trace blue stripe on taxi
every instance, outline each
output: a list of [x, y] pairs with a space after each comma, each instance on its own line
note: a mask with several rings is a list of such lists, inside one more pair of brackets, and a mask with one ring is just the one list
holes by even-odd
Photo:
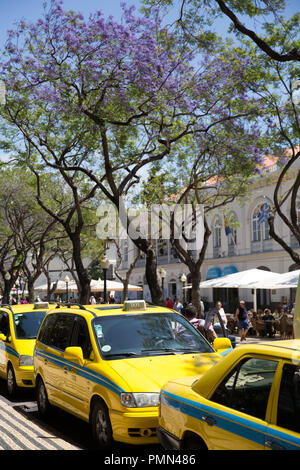
[[72, 368], [77, 368], [77, 375], [81, 376], [85, 378], [101, 385], [105, 387], [118, 394], [125, 392], [124, 390], [114, 383], [109, 379], [95, 372], [93, 372], [89, 369], [81, 366], [64, 358], [61, 358], [54, 354], [48, 353], [50, 352], [45, 353], [45, 352], [41, 350], [36, 348], [34, 354], [41, 357], [46, 358], [51, 362], [57, 366], [62, 368], [67, 366], [71, 372]]
[[173, 408], [182, 413], [197, 419], [203, 422], [202, 412], [209, 413], [217, 420], [215, 426], [264, 446], [265, 440], [265, 435], [268, 435], [278, 439], [284, 440], [286, 445], [287, 450], [300, 450], [300, 439], [283, 432], [272, 429], [271, 434], [269, 427], [235, 415], [232, 421], [233, 415], [217, 408], [211, 407], [171, 393], [162, 390], [161, 395], [161, 400], [164, 405]]

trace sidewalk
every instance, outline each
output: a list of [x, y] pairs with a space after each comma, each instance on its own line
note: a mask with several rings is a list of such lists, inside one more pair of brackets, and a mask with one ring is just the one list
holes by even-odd
[[13, 405], [14, 404], [0, 395], [0, 450], [47, 450], [78, 450], [80, 449], [63, 438], [63, 437], [53, 433], [45, 424], [40, 425], [29, 418], [22, 413], [18, 412]]
[[233, 335], [236, 337], [236, 346], [240, 345], [241, 344], [253, 344], [270, 342], [274, 342], [282, 340], [280, 337], [281, 336], [277, 333], [274, 338], [269, 338], [268, 336], [262, 337], [261, 336], [247, 335], [246, 340], [247, 341], [240, 342], [240, 337], [236, 334]]

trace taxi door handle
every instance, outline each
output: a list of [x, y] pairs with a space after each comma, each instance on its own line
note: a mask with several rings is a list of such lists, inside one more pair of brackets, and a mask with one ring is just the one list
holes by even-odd
[[216, 425], [216, 423], [217, 423], [215, 419], [209, 416], [202, 416], [202, 420], [206, 423], [211, 426]]
[[276, 450], [286, 450], [285, 447], [278, 444], [276, 442], [267, 440], [266, 442], [265, 440], [265, 446], [269, 448], [269, 449]]

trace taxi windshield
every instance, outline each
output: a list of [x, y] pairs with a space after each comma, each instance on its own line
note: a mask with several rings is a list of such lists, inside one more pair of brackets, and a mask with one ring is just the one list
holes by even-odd
[[39, 330], [41, 324], [45, 316], [46, 311], [39, 311], [31, 311], [13, 314], [13, 316], [16, 338], [19, 339], [35, 339]]
[[169, 313], [129, 314], [98, 317], [93, 320], [93, 326], [95, 334], [101, 353], [103, 359], [111, 360], [127, 357], [140, 357], [171, 354], [206, 353], [210, 353], [215, 352], [199, 332], [183, 317], [175, 313]]

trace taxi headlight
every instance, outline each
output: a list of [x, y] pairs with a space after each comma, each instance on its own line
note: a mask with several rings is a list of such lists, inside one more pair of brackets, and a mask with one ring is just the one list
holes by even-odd
[[22, 366], [32, 366], [33, 364], [33, 356], [25, 355], [21, 355], [19, 359], [19, 365]]
[[159, 403], [159, 393], [121, 393], [120, 399], [123, 406], [132, 408], [139, 407], [157, 407]]

